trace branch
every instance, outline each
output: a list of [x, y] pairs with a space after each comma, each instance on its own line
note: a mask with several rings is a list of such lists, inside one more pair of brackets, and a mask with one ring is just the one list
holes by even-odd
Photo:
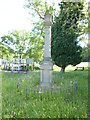
[[37, 14], [38, 14], [41, 19], [45, 19], [44, 18], [36, 8], [33, 8]]

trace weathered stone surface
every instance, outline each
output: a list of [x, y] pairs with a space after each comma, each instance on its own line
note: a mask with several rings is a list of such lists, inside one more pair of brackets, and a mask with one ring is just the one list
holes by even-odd
[[40, 63], [41, 75], [41, 81], [40, 85], [43, 86], [52, 86], [52, 76], [53, 62], [51, 61], [43, 61]]
[[53, 63], [51, 59], [51, 31], [52, 19], [52, 15], [48, 13], [49, 14], [45, 14], [45, 24], [44, 22], [45, 26], [45, 40], [44, 53], [44, 57], [43, 61], [40, 62], [41, 75], [40, 82], [40, 86], [48, 86], [46, 87], [51, 86], [52, 86], [52, 77]]

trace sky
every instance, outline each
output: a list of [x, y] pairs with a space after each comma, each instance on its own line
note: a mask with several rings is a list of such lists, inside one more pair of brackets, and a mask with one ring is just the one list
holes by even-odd
[[23, 30], [21, 29], [31, 30], [33, 26], [32, 25], [30, 22], [30, 17], [29, 19], [30, 15], [29, 17], [28, 12], [26, 9], [24, 9], [23, 5], [24, 7], [24, 0], [0, 0], [0, 38], [3, 34], [7, 34], [9, 32], [7, 31], [11, 31], [15, 29]]
[[[24, 0], [0, 0], [0, 37], [5, 34], [8, 34], [8, 31], [11, 31], [15, 29], [21, 30], [23, 29], [31, 31], [31, 30], [33, 27], [32, 23], [31, 23], [30, 19], [32, 19], [28, 13], [28, 10], [24, 8]], [[60, 1], [62, 0], [58, 0], [56, 3]], [[52, 0], [49, 0], [49, 4], [50, 2]]]
[[[24, 29], [30, 31], [32, 30], [33, 26], [32, 22], [31, 24], [32, 17], [28, 14], [28, 10], [24, 8], [24, 0], [0, 0], [0, 37], [4, 35], [4, 34], [8, 34], [8, 32], [16, 29], [20, 30]], [[54, 1], [56, 4], [56, 5], [62, 0], [45, 0], [48, 1], [50, 3], [52, 2], [50, 1]]]

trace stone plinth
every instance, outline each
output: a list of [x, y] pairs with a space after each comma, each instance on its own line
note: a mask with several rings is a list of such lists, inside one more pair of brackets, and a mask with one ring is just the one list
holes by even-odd
[[40, 78], [41, 82], [40, 81], [40, 86], [52, 86], [52, 72], [53, 66], [53, 62], [49, 60], [44, 60], [40, 63], [41, 75], [40, 77], [42, 78]]

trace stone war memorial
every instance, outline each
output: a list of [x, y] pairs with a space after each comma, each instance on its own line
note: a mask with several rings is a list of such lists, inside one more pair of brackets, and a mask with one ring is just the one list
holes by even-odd
[[40, 82], [40, 86], [52, 86], [52, 77], [53, 63], [51, 59], [51, 31], [52, 19], [52, 15], [48, 13], [46, 13], [45, 16], [45, 23], [44, 21], [45, 29], [45, 38], [44, 53], [44, 57], [40, 64], [41, 74]]

